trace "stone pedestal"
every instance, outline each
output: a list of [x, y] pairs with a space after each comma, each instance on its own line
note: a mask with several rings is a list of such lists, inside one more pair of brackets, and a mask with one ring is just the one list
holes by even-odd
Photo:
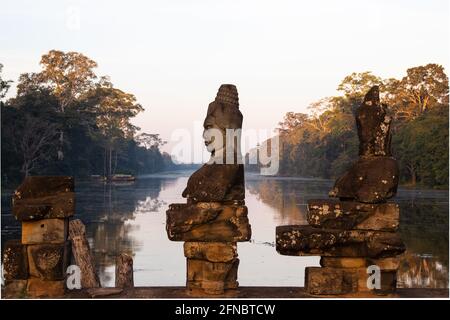
[[184, 254], [187, 259], [186, 270], [186, 285], [188, 290], [201, 290], [206, 294], [216, 295], [222, 294], [229, 289], [236, 289], [238, 285], [237, 276], [239, 261], [237, 251], [237, 242], [249, 241], [251, 236], [251, 229], [247, 215], [247, 208], [241, 200], [238, 204], [226, 204], [215, 202], [203, 202], [192, 204], [171, 204], [167, 213], [167, 221], [166, 228], [169, 239], [173, 241], [184, 241]]
[[75, 209], [74, 182], [72, 177], [48, 176], [32, 176], [25, 179], [14, 193], [13, 200], [12, 212], [16, 219], [22, 223], [22, 239], [10, 241], [6, 244], [3, 259], [7, 292], [10, 297], [60, 297], [64, 294], [65, 286], [66, 270], [70, 262], [71, 252], [71, 244], [68, 240], [68, 231], [69, 219], [74, 213]]

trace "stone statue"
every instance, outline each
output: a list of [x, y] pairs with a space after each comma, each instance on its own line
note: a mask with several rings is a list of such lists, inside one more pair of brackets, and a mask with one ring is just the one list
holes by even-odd
[[399, 170], [397, 160], [391, 156], [391, 135], [390, 131], [391, 119], [386, 112], [386, 106], [380, 104], [379, 93], [379, 86], [373, 86], [366, 95], [363, 102], [356, 111], [356, 122], [359, 140], [359, 158], [343, 176], [338, 179], [329, 194], [332, 197], [336, 197], [342, 200], [354, 200], [366, 203], [377, 203], [384, 202], [396, 194], [399, 178]]
[[188, 202], [215, 202], [238, 201], [244, 200], [245, 196], [244, 181], [244, 171], [240, 147], [240, 131], [242, 127], [243, 116], [239, 110], [239, 102], [237, 90], [235, 86], [230, 84], [225, 84], [220, 86], [215, 100], [209, 104], [207, 115], [204, 121], [204, 131], [203, 136], [207, 149], [211, 154], [211, 159], [198, 170], [192, 174], [188, 181], [187, 186], [182, 195], [183, 197], [188, 198]]
[[[374, 86], [367, 93], [362, 103], [355, 112], [359, 141], [359, 159], [336, 182], [329, 195], [337, 199], [312, 199], [308, 201], [307, 216], [308, 225], [294, 225], [278, 226], [276, 230], [276, 249], [281, 255], [300, 256], [321, 256], [320, 267], [306, 267], [305, 272], [305, 288], [308, 293], [314, 295], [341, 295], [356, 294], [361, 297], [367, 296], [392, 294], [396, 291], [397, 281], [397, 272], [401, 261], [399, 257], [406, 249], [398, 231], [400, 216], [400, 209], [397, 203], [386, 201], [395, 195], [397, 189], [399, 172], [397, 162], [391, 155], [391, 118], [387, 115], [386, 107], [380, 103], [378, 86]], [[378, 267], [379, 285], [373, 286], [368, 281], [368, 269], [374, 266]]]
[[189, 291], [201, 294], [222, 294], [227, 290], [235, 290], [238, 286], [237, 276], [239, 263], [237, 251], [237, 242], [249, 241], [251, 237], [251, 228], [248, 217], [248, 210], [244, 203], [245, 194], [244, 179], [244, 169], [241, 156], [240, 141], [243, 117], [239, 109], [239, 103], [237, 90], [235, 86], [230, 84], [225, 84], [220, 86], [215, 100], [209, 104], [207, 115], [204, 122], [204, 131], [203, 136], [207, 150], [211, 153], [211, 159], [198, 170], [192, 174], [182, 195], [187, 199], [187, 203], [175, 203], [170, 205], [167, 211], [166, 231], [169, 239], [173, 241], [185, 241], [184, 248], [184, 253], [187, 260], [187, 273], [186, 286]]

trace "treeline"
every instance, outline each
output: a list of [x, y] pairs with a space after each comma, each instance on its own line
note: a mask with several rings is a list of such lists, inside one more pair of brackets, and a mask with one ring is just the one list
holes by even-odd
[[115, 174], [143, 174], [161, 171], [173, 166], [170, 156], [160, 151], [160, 147], [165, 143], [157, 134], [138, 133], [140, 129], [131, 124], [130, 120], [144, 109], [137, 101], [134, 95], [123, 91], [113, 86], [108, 77], [95, 75], [96, 62], [77, 52], [64, 52], [53, 50], [42, 56], [40, 63], [42, 70], [37, 73], [24, 73], [18, 79], [16, 97], [3, 101], [12, 81], [1, 79], [2, 64], [0, 64], [1, 137], [1, 153], [2, 185], [16, 184], [29, 175], [72, 175], [78, 177], [86, 177], [92, 175], [101, 175], [109, 177]]
[[358, 156], [358, 141], [354, 115], [355, 109], [360, 105], [366, 92], [374, 85], [380, 85], [382, 102], [388, 106], [388, 111], [393, 120], [392, 125], [393, 140], [392, 144], [393, 154], [399, 161], [402, 183], [414, 185], [418, 184], [430, 187], [448, 188], [449, 150], [448, 130], [449, 120], [449, 89], [448, 78], [442, 66], [435, 63], [408, 69], [402, 79], [382, 79], [370, 72], [354, 73], [344, 78], [337, 88], [341, 95], [322, 99], [309, 105], [309, 114], [290, 112], [286, 114], [278, 129], [280, 140], [280, 175], [288, 175], [310, 177], [335, 178], [343, 173]]

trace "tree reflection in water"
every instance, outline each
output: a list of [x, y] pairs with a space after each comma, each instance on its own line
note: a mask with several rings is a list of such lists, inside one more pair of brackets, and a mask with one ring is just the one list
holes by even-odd
[[111, 283], [114, 274], [115, 260], [118, 254], [125, 252], [134, 257], [140, 247], [140, 240], [133, 238], [132, 233], [140, 227], [130, 223], [137, 214], [146, 214], [158, 211], [166, 203], [158, 198], [163, 183], [162, 179], [145, 179], [130, 183], [95, 184], [89, 183], [80, 183], [77, 187], [77, 208], [81, 210], [78, 216], [87, 226], [87, 234], [94, 256], [102, 283]]
[[[101, 279], [103, 285], [113, 285], [115, 258], [119, 252], [128, 252], [136, 258], [135, 273], [138, 285], [178, 285], [184, 283], [184, 257], [179, 243], [170, 242], [165, 233], [165, 211], [169, 203], [186, 201], [180, 197], [185, 184], [190, 172], [182, 174], [162, 175], [139, 179], [131, 184], [107, 184], [92, 182], [76, 182], [76, 218], [80, 219], [87, 225], [87, 235], [95, 256]], [[242, 244], [240, 250], [247, 253], [242, 255], [241, 280], [252, 279], [245, 285], [254, 285], [253, 280], [265, 286], [268, 277], [263, 274], [255, 278], [250, 278], [254, 273], [254, 261], [259, 261], [270, 268], [279, 268], [284, 259], [274, 251], [272, 240], [276, 225], [289, 224], [306, 224], [306, 204], [309, 199], [325, 198], [334, 181], [326, 180], [284, 178], [268, 178], [250, 174], [246, 176], [246, 199], [253, 228], [254, 236], [246, 251], [246, 244]], [[448, 287], [448, 191], [400, 189], [394, 201], [399, 202], [401, 213], [400, 232], [408, 250], [402, 257], [398, 278], [400, 287]], [[20, 224], [15, 221], [10, 213], [10, 204], [11, 192], [2, 194], [2, 244], [8, 239], [20, 238]], [[288, 267], [282, 272], [274, 274], [270, 281], [279, 285], [289, 285], [297, 280], [300, 275], [298, 271]], [[291, 259], [285, 261], [298, 268], [304, 268], [310, 260], [299, 258], [295, 262]]]

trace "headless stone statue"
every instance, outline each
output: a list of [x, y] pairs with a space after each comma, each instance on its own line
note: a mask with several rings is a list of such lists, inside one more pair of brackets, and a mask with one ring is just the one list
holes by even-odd
[[359, 147], [359, 156], [390, 156], [391, 152], [390, 148], [391, 142], [390, 128], [391, 124], [391, 118], [386, 113], [386, 106], [380, 104], [379, 93], [379, 87], [374, 85], [366, 95], [362, 104], [356, 111], [356, 122], [360, 144]]
[[356, 123], [358, 131], [359, 143], [359, 158], [345, 174], [337, 180], [329, 195], [344, 200], [354, 200], [366, 203], [377, 203], [384, 202], [396, 194], [399, 178], [399, 170], [397, 162], [391, 155], [391, 136], [390, 131], [391, 119], [386, 113], [386, 107], [380, 103], [378, 86], [373, 86], [366, 95], [363, 102], [356, 112]]
[[230, 84], [223, 84], [219, 89], [215, 100], [209, 104], [207, 115], [204, 121], [204, 131], [203, 135], [207, 149], [211, 154], [211, 159], [198, 170], [192, 174], [188, 181], [186, 189], [183, 192], [182, 196], [188, 199], [188, 203], [203, 202], [218, 202], [237, 201], [244, 200], [245, 196], [244, 181], [244, 171], [240, 149], [240, 130], [242, 127], [243, 116], [239, 110], [239, 103], [237, 90], [235, 86]]

